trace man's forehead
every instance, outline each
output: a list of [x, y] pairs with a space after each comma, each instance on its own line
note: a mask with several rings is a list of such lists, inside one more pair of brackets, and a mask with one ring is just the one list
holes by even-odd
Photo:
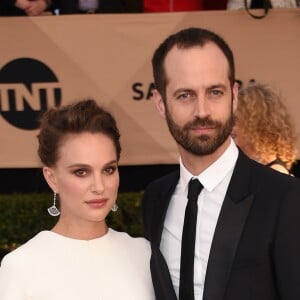
[[228, 78], [230, 73], [230, 68], [229, 63], [226, 57], [218, 46], [213, 43], [208, 43], [202, 47], [201, 46], [197, 46], [181, 49], [183, 48], [173, 47], [168, 54], [164, 62], [164, 68], [167, 81], [172, 77], [176, 76], [177, 78], [180, 73], [188, 75], [193, 74], [196, 76], [199, 76], [205, 74], [213, 74], [217, 77], [224, 73]]
[[169, 62], [167, 61], [174, 59], [172, 58], [178, 59], [182, 57], [189, 56], [193, 54], [195, 54], [199, 55], [199, 56], [207, 54], [205, 53], [210, 53], [213, 55], [219, 56], [223, 58], [223, 59], [227, 61], [227, 59], [225, 55], [218, 45], [213, 42], [209, 41], [202, 45], [195, 45], [187, 47], [181, 47], [178, 45], [174, 45], [169, 51], [166, 55], [164, 62]]

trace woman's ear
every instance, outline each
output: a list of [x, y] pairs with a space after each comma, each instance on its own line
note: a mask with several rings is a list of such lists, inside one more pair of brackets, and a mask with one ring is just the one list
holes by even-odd
[[58, 193], [57, 184], [54, 170], [52, 168], [48, 167], [44, 166], [46, 167], [43, 167], [43, 174], [45, 179], [49, 186], [53, 191], [54, 192]]
[[152, 92], [152, 98], [155, 104], [156, 108], [161, 116], [164, 118], [165, 118], [165, 104], [160, 93], [159, 93], [157, 89], [154, 89]]

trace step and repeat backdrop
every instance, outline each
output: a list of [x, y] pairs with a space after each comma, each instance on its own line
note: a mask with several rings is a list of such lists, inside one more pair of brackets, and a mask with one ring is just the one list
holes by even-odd
[[206, 11], [182, 13], [100, 15], [83, 15], [28, 17], [0, 17], [0, 143], [1, 147], [0, 168], [29, 168], [41, 166], [37, 155], [38, 116], [48, 107], [61, 105], [87, 98], [93, 98], [110, 110], [117, 119], [121, 132], [122, 152], [121, 165], [171, 164], [178, 162], [178, 155], [176, 147], [163, 120], [157, 114], [151, 99], [151, 91], [153, 84], [151, 62], [153, 51], [166, 36], [183, 28], [194, 26], [208, 28], [222, 35], [232, 47], [236, 60], [237, 78], [245, 85], [252, 79], [270, 84], [282, 92], [297, 129], [298, 138], [298, 148], [300, 154], [300, 96], [299, 92], [300, 78], [300, 9], [272, 9], [264, 19], [253, 19], [244, 11]]

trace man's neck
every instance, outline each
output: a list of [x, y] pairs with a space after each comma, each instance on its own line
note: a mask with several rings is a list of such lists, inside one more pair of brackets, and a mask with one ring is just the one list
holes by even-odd
[[200, 174], [201, 173], [219, 158], [226, 150], [229, 147], [230, 143], [230, 138], [228, 138], [214, 153], [207, 155], [199, 156], [201, 155], [196, 155], [186, 151], [186, 150], [179, 145], [178, 144], [178, 148], [182, 161], [182, 162], [186, 169], [192, 174], [196, 176]]

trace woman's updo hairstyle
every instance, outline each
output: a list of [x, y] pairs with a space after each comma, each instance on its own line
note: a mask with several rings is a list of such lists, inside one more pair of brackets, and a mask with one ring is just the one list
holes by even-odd
[[77, 134], [85, 132], [94, 133], [102, 133], [112, 139], [116, 149], [117, 158], [119, 161], [121, 149], [120, 142], [120, 134], [113, 116], [103, 108], [97, 105], [96, 100], [89, 99], [76, 102], [76, 103], [56, 108], [51, 108], [43, 114], [40, 120], [40, 131], [37, 137], [39, 143], [38, 154], [42, 163], [46, 166], [50, 167], [55, 165], [59, 157], [59, 148], [66, 135], [71, 134]]

